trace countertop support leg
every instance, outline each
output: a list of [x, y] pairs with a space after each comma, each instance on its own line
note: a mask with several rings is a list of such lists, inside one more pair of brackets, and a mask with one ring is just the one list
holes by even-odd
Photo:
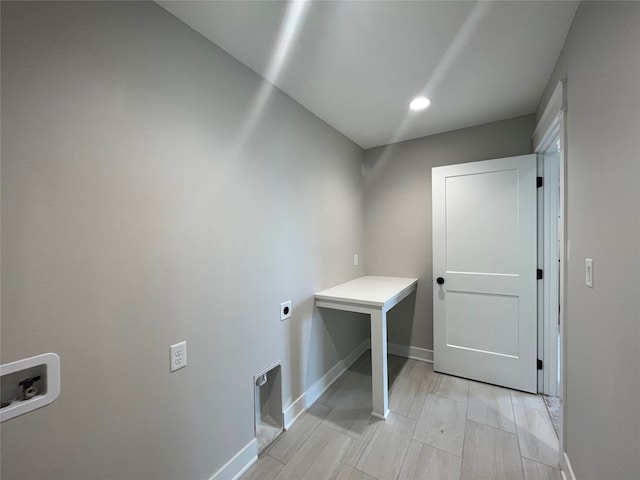
[[388, 382], [387, 359], [387, 337], [386, 312], [379, 310], [372, 310], [370, 314], [371, 316], [371, 344], [372, 378], [372, 388], [373, 406], [372, 415], [385, 420], [389, 412], [388, 401]]

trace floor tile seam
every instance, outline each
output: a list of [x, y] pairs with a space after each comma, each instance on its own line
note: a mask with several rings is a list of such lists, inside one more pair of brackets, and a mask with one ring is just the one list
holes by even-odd
[[412, 435], [409, 439], [409, 442], [407, 446], [404, 450], [402, 457], [402, 459], [399, 463], [399, 467], [397, 472], [393, 480], [395, 480], [399, 478], [400, 474], [401, 474], [406, 460], [410, 445], [412, 440], [413, 433], [412, 431]]
[[[403, 417], [404, 419], [411, 420], [416, 420], [406, 415], [392, 411], [394, 414], [395, 415]], [[377, 418], [375, 417], [371, 416], [373, 417], [371, 418]]]
[[[467, 446], [467, 436], [468, 432], [467, 425], [470, 420], [467, 419], [468, 411], [468, 401], [467, 406], [465, 413], [465, 417], [464, 428], [462, 448], [460, 458], [461, 458], [460, 465], [460, 478], [462, 479], [464, 463], [465, 453]], [[473, 422], [476, 423], [478, 422]]]
[[376, 476], [374, 476], [367, 473], [353, 465], [347, 464], [347, 463], [343, 461], [343, 465], [347, 465], [352, 467], [353, 469], [354, 470], [366, 476], [367, 476], [371, 477], [377, 480], [381, 480]]
[[[509, 396], [510, 396], [511, 404], [512, 409], [514, 418], [514, 425], [516, 429], [516, 433], [518, 449], [521, 458], [527, 458], [522, 455], [522, 450], [520, 437], [520, 433], [521, 427], [520, 427], [516, 418], [516, 405], [521, 406], [523, 405], [514, 402], [513, 392], [511, 392]], [[524, 474], [524, 465], [523, 467], [523, 476]]]
[[356, 437], [353, 436], [347, 433], [346, 434], [343, 428], [342, 432], [339, 428], [334, 427], [332, 423], [328, 421], [325, 425], [324, 420], [318, 426], [322, 425], [326, 428], [330, 429], [333, 431], [348, 437], [353, 440], [358, 441], [359, 441], [362, 436], [362, 434], [360, 434]]
[[[469, 421], [486, 427], [491, 428], [500, 432], [507, 433], [513, 435], [518, 436], [517, 432], [506, 430], [502, 428], [491, 425], [471, 419], [467, 416], [464, 420]], [[517, 428], [517, 426], [514, 418], [514, 427]]]
[[416, 432], [418, 421], [417, 419], [412, 419], [407, 417], [403, 417], [411, 421], [412, 424], [410, 429], [409, 440], [409, 445], [413, 439]]
[[542, 461], [539, 459], [534, 459], [529, 457], [525, 455], [521, 455], [521, 458], [523, 458], [554, 469], [559, 470], [560, 470], [560, 464], [551, 465]]
[[395, 415], [399, 415], [404, 416], [404, 417], [417, 422], [418, 418], [419, 420], [419, 414], [416, 418], [412, 417], [405, 415], [404, 415], [397, 411], [392, 408], [390, 408], [390, 412], [394, 413]]
[[[428, 394], [427, 394], [423, 403], [419, 417], [415, 421], [415, 426], [413, 435], [411, 440], [415, 440], [421, 443], [453, 455], [462, 458], [462, 453], [460, 455], [441, 449], [436, 446], [429, 443], [423, 441], [415, 437], [417, 426], [424, 411], [427, 402]], [[468, 402], [465, 404], [461, 402], [456, 401], [447, 397], [440, 396], [432, 393], [433, 396], [436, 397], [454, 402], [456, 404], [460, 405], [464, 405], [465, 409], [464, 417], [463, 435], [463, 439], [462, 450], [464, 450], [464, 446], [466, 434], [466, 426], [468, 407]]]
[[[343, 458], [341, 462], [341, 463], [344, 467], [344, 465], [349, 466], [356, 470], [361, 471], [361, 470], [356, 467], [357, 461], [358, 460], [353, 460], [357, 457], [355, 455], [351, 456], [351, 460]], [[349, 451], [344, 456], [349, 458], [349, 454], [353, 452]], [[355, 447], [352, 447], [348, 450], [351, 450]], [[366, 475], [366, 472], [362, 472], [365, 473]]]
[[[516, 444], [518, 448], [518, 452], [520, 459], [520, 468], [522, 475], [522, 479], [525, 479], [524, 465], [521, 458], [527, 458], [522, 456], [520, 445], [520, 441], [519, 436], [515, 433], [509, 432], [487, 425], [476, 422], [472, 420], [467, 420], [467, 422], [471, 422], [481, 426], [491, 428], [494, 430], [512, 435], [516, 437]], [[465, 424], [465, 440], [463, 444], [463, 456], [464, 454], [464, 450], [466, 443], [466, 422]]]
[[391, 387], [389, 388], [389, 392], [396, 388], [402, 381], [409, 386], [416, 386], [415, 390], [426, 389], [428, 394], [430, 391], [430, 382], [420, 378], [414, 378], [410, 376], [404, 376], [402, 377], [398, 377]]
[[550, 426], [552, 423], [550, 415], [546, 406], [546, 404], [544, 410], [537, 408], [532, 407], [522, 404], [513, 404], [513, 401], [511, 406], [515, 407], [515, 405], [516, 405], [520, 407], [529, 411], [537, 412], [541, 414], [546, 417], [549, 422]]
[[460, 473], [462, 477], [462, 470], [464, 454], [466, 442], [467, 430], [467, 424], [468, 420], [467, 419], [469, 407], [468, 396], [469, 391], [468, 393], [467, 391], [467, 402], [465, 406], [464, 423], [464, 428], [463, 426], [464, 431], [462, 437], [462, 447], [460, 456], [461, 460], [460, 465]]
[[[467, 437], [467, 416], [469, 413], [469, 401], [464, 405], [464, 423], [462, 435], [462, 450], [460, 453], [460, 475], [462, 475], [462, 458], [464, 458], [464, 447], [466, 443]], [[453, 402], [462, 404], [462, 402], [458, 402], [449, 397], [448, 400], [452, 400]], [[452, 455], [459, 456], [454, 453], [448, 452]], [[432, 448], [438, 448], [434, 446], [430, 445]], [[446, 397], [440, 397], [443, 398], [448, 398]], [[468, 401], [468, 396], [467, 399]]]
[[[407, 421], [411, 422], [412, 426], [411, 427], [411, 438], [412, 438], [418, 423], [417, 420], [402, 414], [395, 412], [392, 411], [395, 416], [398, 416]], [[371, 416], [369, 424], [366, 426], [370, 425], [372, 420], [378, 420], [386, 422], [388, 418], [384, 420]]]
[[[444, 453], [448, 455], [451, 455], [462, 460], [462, 454], [458, 455], [449, 451], [443, 449], [437, 446], [413, 437], [412, 436], [411, 440], [419, 443], [424, 446], [427, 446], [434, 449]], [[463, 452], [464, 450], [464, 435], [463, 437]], [[465, 428], [466, 430], [466, 425]], [[465, 434], [466, 436], [466, 431]]]
[[[408, 451], [410, 445], [417, 425], [417, 421], [403, 415], [394, 412], [394, 414], [405, 420], [405, 426], [407, 421], [411, 421], [410, 430], [407, 435], [408, 439], [407, 447], [403, 449], [402, 456], [399, 462], [399, 468], [397, 473], [394, 478], [394, 480], [399, 476], [402, 470]], [[358, 445], [355, 445], [353, 455], [351, 459], [352, 463], [347, 463], [349, 461], [343, 460], [344, 463], [365, 474], [373, 477], [379, 480], [383, 480], [376, 476], [366, 473], [356, 467], [366, 450], [366, 446], [359, 455], [354, 455], [359, 450]], [[354, 439], [354, 441], [359, 442], [364, 438], [364, 431], [359, 439]], [[375, 417], [372, 417], [367, 427], [371, 426], [371, 421], [375, 420]], [[372, 437], [369, 441], [373, 440]]]
[[420, 406], [418, 415], [416, 419], [415, 418], [416, 422], [417, 423], [421, 416], [428, 397], [431, 393], [433, 395], [428, 389], [425, 393]]
[[[557, 434], [549, 416], [547, 411], [547, 424], [550, 428], [554, 436], [558, 442], [558, 448], [559, 446], [559, 438]], [[522, 430], [524, 435], [526, 433], [535, 436], [531, 430], [523, 428], [521, 429], [520, 428], [516, 420], [515, 425], [518, 432]], [[523, 406], [525, 405], [518, 405], [526, 411], [535, 412], [539, 412], [541, 413], [539, 409]], [[515, 419], [515, 408], [514, 410], [514, 421]], [[527, 420], [527, 424], [529, 423]]]
[[431, 392], [429, 393], [440, 398], [442, 398], [453, 401], [460, 404], [465, 405], [465, 406], [468, 410], [468, 397], [466, 402], [461, 402], [455, 399], [448, 397], [444, 395], [441, 395], [435, 392]]
[[319, 403], [325, 407], [329, 409], [329, 410], [325, 416], [321, 418], [320, 423], [326, 419], [332, 412], [335, 408], [335, 406], [329, 405], [324, 403], [317, 400], [313, 403], [313, 404], [309, 406], [305, 412], [305, 413], [309, 411], [313, 406]]
[[[519, 444], [519, 437], [517, 433], [511, 432], [506, 431], [499, 428], [494, 427], [490, 425], [486, 425], [486, 424], [475, 421], [474, 420], [466, 419], [466, 422], [470, 422], [483, 427], [489, 428], [498, 432], [510, 435], [514, 437], [518, 443], [518, 451], [520, 456], [522, 456]], [[466, 439], [466, 431], [465, 433], [465, 441]], [[466, 428], [466, 423], [465, 424], [465, 430]]]
[[[302, 448], [313, 436], [321, 425], [323, 425], [324, 421], [327, 418], [325, 417], [312, 429], [303, 441], [299, 443], [288, 460], [285, 462], [275, 459], [284, 465], [287, 465], [291, 459], [295, 458], [294, 457]], [[267, 451], [266, 453], [273, 458], [275, 458]], [[342, 432], [337, 432], [340, 433]]]
[[530, 458], [526, 456], [521, 456], [521, 458], [530, 461], [539, 465], [553, 469], [558, 471], [561, 472], [561, 469], [560, 465], [553, 466], [535, 459]]
[[263, 453], [259, 455], [259, 457], [266, 456], [270, 457], [272, 459], [277, 462], [284, 467], [286, 464], [281, 461], [273, 456], [268, 453], [270, 452], [263, 452]]
[[513, 395], [510, 394], [512, 413], [513, 411], [514, 426], [516, 430], [515, 434], [516, 438], [516, 444], [518, 448], [518, 452], [520, 456], [520, 460], [522, 473], [522, 478], [525, 479], [524, 463], [521, 459], [526, 458], [522, 454], [521, 442], [520, 437], [520, 431], [519, 433], [520, 428], [516, 419], [515, 409], [515, 405], [513, 401]]
[[323, 402], [318, 399], [312, 405], [319, 403], [331, 409], [332, 411], [335, 407], [333, 406]]
[[555, 428], [553, 428], [553, 423], [550, 412], [549, 413], [549, 408], [546, 402], [542, 399], [544, 406], [544, 413], [548, 420], [549, 420], [549, 424], [551, 425], [553, 430], [555, 431]]

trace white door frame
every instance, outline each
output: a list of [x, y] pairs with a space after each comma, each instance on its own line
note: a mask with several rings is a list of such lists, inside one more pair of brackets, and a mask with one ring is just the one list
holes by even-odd
[[[558, 379], [558, 349], [560, 304], [559, 293], [559, 240], [558, 235], [559, 225], [559, 157], [560, 153], [558, 148], [557, 155], [550, 156], [545, 153], [539, 156], [539, 162], [542, 166], [543, 186], [541, 194], [542, 200], [542, 207], [539, 211], [539, 218], [542, 227], [539, 233], [541, 254], [540, 258], [543, 277], [539, 290], [539, 294], [542, 300], [542, 307], [539, 311], [539, 317], [542, 347], [539, 351], [539, 356], [543, 361], [544, 368], [540, 372], [542, 377], [539, 392], [555, 397], [559, 396]], [[556, 151], [558, 141], [549, 146], [551, 151]]]
[[[566, 203], [565, 199], [566, 185], [566, 145], [566, 79], [558, 83], [549, 101], [546, 106], [533, 134], [534, 153], [543, 154], [554, 142], [558, 142], [559, 148], [559, 212], [560, 218], [558, 222], [559, 256], [559, 302], [560, 312], [559, 316], [560, 326], [560, 366], [558, 392], [560, 403], [559, 434], [561, 463], [564, 466], [563, 455], [565, 442], [564, 429], [566, 378], [565, 372], [566, 354], [566, 319], [565, 312], [566, 272], [566, 254], [567, 248], [566, 233]], [[542, 375], [549, 382], [547, 368]], [[545, 331], [551, 330], [551, 325], [545, 324]], [[548, 323], [552, 321], [547, 317], [543, 321]], [[547, 341], [550, 336], [545, 336]], [[551, 349], [551, 344], [546, 346]]]

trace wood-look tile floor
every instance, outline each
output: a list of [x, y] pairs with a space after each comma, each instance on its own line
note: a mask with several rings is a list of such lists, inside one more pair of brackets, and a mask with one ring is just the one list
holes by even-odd
[[390, 414], [385, 422], [371, 416], [371, 375], [370, 352], [366, 352], [285, 432], [272, 443], [240, 480], [417, 480], [421, 479], [490, 480], [562, 480], [558, 462], [559, 443], [542, 397], [436, 373], [431, 364], [393, 356], [388, 356]]

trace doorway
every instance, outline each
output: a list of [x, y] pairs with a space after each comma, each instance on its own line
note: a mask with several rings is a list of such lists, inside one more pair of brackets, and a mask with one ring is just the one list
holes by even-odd
[[547, 227], [542, 239], [542, 256], [539, 256], [539, 262], [546, 271], [542, 281], [539, 305], [543, 304], [542, 315], [539, 319], [539, 355], [543, 362], [543, 369], [539, 379], [539, 392], [548, 396], [544, 397], [550, 401], [557, 416], [554, 420], [560, 443], [560, 464], [564, 466], [563, 457], [565, 441], [563, 423], [565, 411], [564, 396], [566, 380], [564, 369], [566, 343], [565, 300], [565, 254], [567, 247], [565, 235], [566, 141], [565, 116], [566, 108], [566, 88], [564, 79], [558, 83], [547, 104], [533, 134], [534, 151], [539, 157], [539, 164], [544, 178], [543, 201], [543, 229]]
[[538, 290], [538, 340], [538, 357], [542, 362], [543, 368], [539, 370], [538, 387], [539, 392], [551, 397], [557, 397], [559, 389], [560, 352], [560, 320], [559, 316], [560, 310], [560, 255], [559, 224], [561, 220], [559, 206], [560, 187], [559, 183], [560, 151], [559, 140], [555, 139], [538, 157], [538, 174], [543, 180], [538, 196], [538, 264], [543, 273]]
[[439, 372], [533, 393], [537, 393], [537, 334], [536, 297], [537, 293], [536, 258], [536, 190], [537, 161], [536, 155], [519, 156], [437, 167], [432, 168], [432, 209], [433, 266], [434, 278], [433, 287], [434, 369]]

